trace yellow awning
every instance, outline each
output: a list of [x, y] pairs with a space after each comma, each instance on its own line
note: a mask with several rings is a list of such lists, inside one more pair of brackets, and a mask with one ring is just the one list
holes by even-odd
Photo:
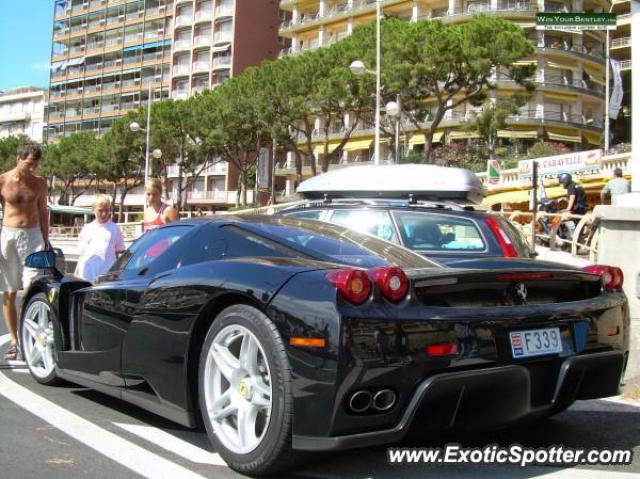
[[[325, 144], [319, 144], [315, 146], [313, 151], [314, 155], [318, 155], [326, 153], [325, 152]], [[338, 146], [341, 142], [330, 142], [328, 145], [328, 153], [332, 153]]]
[[554, 141], [571, 142], [581, 143], [582, 139], [580, 135], [577, 130], [574, 132], [568, 132], [568, 134], [564, 134], [557, 132], [547, 130], [547, 132], [549, 139]]
[[519, 61], [513, 62], [512, 65], [517, 66], [535, 65], [537, 64], [537, 60], [521, 60]]
[[449, 139], [453, 140], [458, 139], [479, 138], [480, 138], [480, 136], [477, 132], [473, 131], [454, 131], [449, 133]]
[[572, 65], [566, 64], [562, 64], [554, 62], [547, 62], [547, 66], [553, 68], [565, 70], [569, 70], [577, 72], [580, 72], [580, 67]]
[[498, 130], [498, 137], [501, 138], [533, 138], [533, 139], [537, 138], [537, 130]]
[[545, 91], [543, 93], [546, 99], [547, 98], [556, 99], [568, 101], [575, 101], [576, 94], [570, 93], [569, 92], [565, 93], [552, 93]]
[[600, 70], [594, 68], [584, 63], [583, 67], [586, 73], [587, 72], [590, 76], [594, 76], [600, 78], [604, 75], [604, 72]]
[[591, 144], [596, 145], [600, 145], [601, 141], [601, 135], [597, 133], [595, 133], [583, 132], [583, 135], [586, 141]]
[[524, 203], [529, 201], [529, 190], [519, 190], [517, 191], [511, 191], [499, 193], [487, 196], [483, 199], [482, 204], [486, 206], [491, 206], [496, 204], [507, 203]]
[[607, 83], [603, 80], [599, 78], [592, 76], [590, 76], [590, 80], [597, 84], [602, 85], [600, 86], [605, 86], [606, 84]]
[[[516, 190], [514, 191], [508, 191], [495, 194], [485, 197], [482, 203], [486, 206], [490, 206], [502, 203], [528, 203], [530, 200], [530, 190]], [[566, 190], [561, 186], [556, 186], [554, 187], [546, 187], [545, 190], [546, 196], [550, 198], [557, 198], [566, 196]], [[538, 195], [540, 195], [540, 191], [539, 189]]]
[[351, 140], [347, 142], [343, 148], [344, 151], [353, 151], [358, 150], [369, 149], [373, 141], [372, 139]]
[[[426, 143], [425, 138], [423, 134], [414, 134], [411, 138], [409, 142], [409, 147], [411, 148], [416, 145], [422, 145]], [[432, 142], [435, 143], [441, 141], [443, 134], [443, 132], [435, 132], [433, 136], [433, 138]]]

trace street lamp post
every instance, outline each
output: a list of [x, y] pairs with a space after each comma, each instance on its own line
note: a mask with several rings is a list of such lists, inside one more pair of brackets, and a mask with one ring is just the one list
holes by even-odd
[[[133, 122], [129, 125], [131, 132], [137, 132], [142, 131], [146, 133], [146, 151], [145, 158], [144, 179], [145, 177], [144, 185], [146, 185], [148, 181], [149, 173], [149, 160], [150, 138], [149, 134], [150, 130], [149, 115], [148, 117], [147, 128], [145, 129], [140, 126], [137, 122]], [[162, 151], [157, 148], [151, 152], [151, 156], [155, 159], [160, 159], [162, 156]], [[143, 203], [143, 207], [147, 207], [146, 196]]]
[[380, 58], [381, 54], [381, 30], [380, 26], [381, 14], [381, 0], [376, 0], [376, 67], [375, 72], [372, 72], [366, 69], [363, 62], [359, 60], [353, 61], [349, 67], [353, 74], [360, 75], [366, 73], [374, 73], [376, 78], [376, 90], [375, 113], [375, 128], [374, 151], [374, 164], [380, 164], [380, 133], [381, 85], [381, 62]]
[[380, 27], [381, 5], [381, 0], [376, 0], [376, 100], [375, 123], [375, 135], [374, 158], [374, 165], [380, 164], [380, 115], [381, 101], [380, 97], [381, 81], [380, 77], [381, 73], [380, 57], [381, 53], [381, 36]]
[[395, 118], [395, 135], [394, 156], [396, 165], [399, 161], [400, 150], [399, 145], [400, 130], [401, 116], [400, 95], [398, 94], [395, 101], [388, 102], [385, 107], [385, 110], [388, 115]]
[[149, 175], [149, 169], [150, 129], [151, 110], [152, 92], [152, 84], [153, 83], [149, 82], [148, 98], [147, 111], [147, 118], [146, 129], [142, 129], [137, 122], [133, 122], [129, 125], [132, 132], [144, 131], [146, 134], [146, 145], [145, 160], [144, 177], [144, 181], [145, 185], [147, 184]]

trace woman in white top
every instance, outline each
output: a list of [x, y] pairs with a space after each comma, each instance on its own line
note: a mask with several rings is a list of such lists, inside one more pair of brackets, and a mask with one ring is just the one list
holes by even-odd
[[105, 195], [98, 195], [92, 206], [95, 217], [94, 221], [84, 226], [79, 236], [79, 248], [80, 254], [75, 273], [79, 277], [94, 282], [98, 276], [106, 273], [114, 263], [118, 254], [126, 249], [120, 228], [110, 220], [111, 214], [111, 199]]

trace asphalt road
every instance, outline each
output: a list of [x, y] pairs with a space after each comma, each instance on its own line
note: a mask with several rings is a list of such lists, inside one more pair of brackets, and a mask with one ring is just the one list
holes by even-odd
[[[84, 478], [124, 479], [137, 477], [181, 479], [242, 477], [230, 470], [210, 447], [204, 432], [189, 430], [116, 399], [70, 384], [59, 387], [42, 387], [31, 378], [24, 363], [0, 361], [0, 478], [17, 479], [37, 477], [74, 479]], [[494, 465], [389, 465], [386, 459], [386, 447], [381, 447], [311, 456], [305, 468], [280, 477], [297, 478], [393, 478], [406, 479], [430, 477], [447, 478], [499, 478], [526, 479], [540, 477], [547, 479], [577, 478], [630, 479], [640, 477], [640, 403], [621, 400], [580, 401], [564, 413], [536, 424], [504, 431], [463, 436], [411, 437], [402, 444], [413, 447], [438, 447], [450, 442], [458, 442], [465, 446], [483, 446], [496, 443], [505, 446], [516, 443], [526, 446], [541, 447], [560, 444], [571, 447], [632, 449], [634, 453], [633, 464], [626, 466], [569, 467]], [[0, 359], [8, 345], [5, 326], [0, 326]]]

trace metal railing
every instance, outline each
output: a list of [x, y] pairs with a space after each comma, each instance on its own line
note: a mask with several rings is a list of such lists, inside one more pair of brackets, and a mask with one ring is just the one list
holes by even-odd
[[631, 43], [631, 37], [629, 36], [630, 37], [617, 38], [612, 40], [611, 43], [611, 48], [623, 47], [629, 45], [630, 47]]
[[[539, 212], [535, 215], [537, 219], [536, 230], [536, 237], [541, 245], [547, 245], [553, 251], [565, 251], [574, 256], [582, 257], [594, 263], [597, 258], [599, 231], [597, 223], [592, 213], [581, 215], [566, 213], [553, 213]], [[515, 210], [511, 212], [501, 214], [509, 219], [513, 225], [517, 227], [527, 239], [531, 238], [531, 221], [533, 216], [532, 212]], [[570, 239], [561, 237], [559, 233], [561, 224], [572, 219], [576, 224]], [[544, 232], [539, 225], [541, 219], [543, 222], [546, 217], [551, 225], [548, 232]]]

